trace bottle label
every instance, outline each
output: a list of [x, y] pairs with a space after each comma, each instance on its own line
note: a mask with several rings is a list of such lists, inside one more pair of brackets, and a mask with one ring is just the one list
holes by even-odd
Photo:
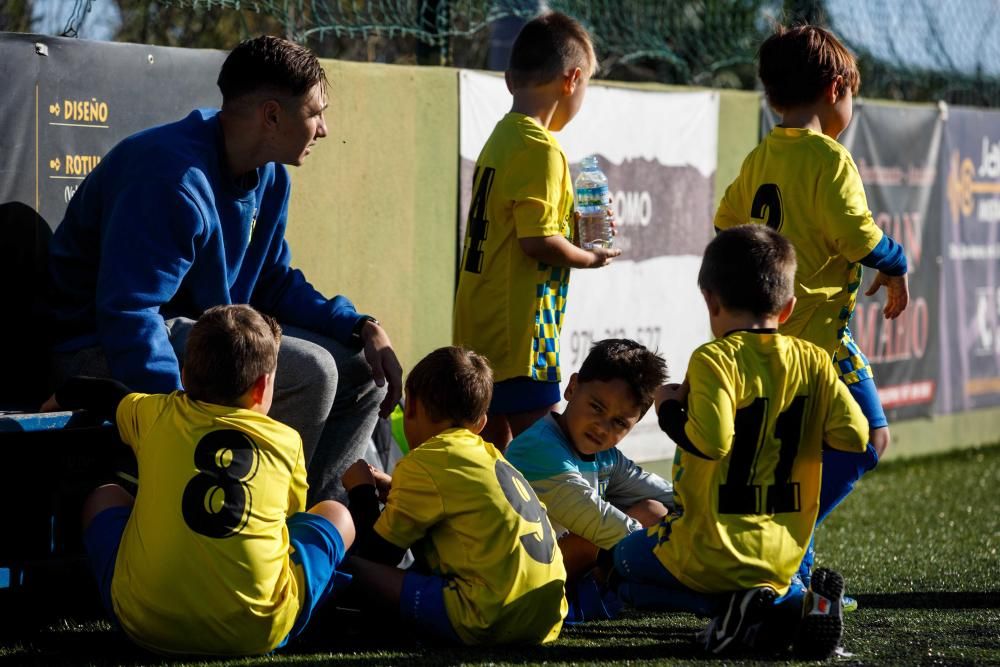
[[599, 185], [601, 186], [586, 188], [580, 188], [576, 190], [576, 204], [578, 208], [583, 207], [591, 207], [606, 206], [609, 202], [609, 189], [607, 185]]

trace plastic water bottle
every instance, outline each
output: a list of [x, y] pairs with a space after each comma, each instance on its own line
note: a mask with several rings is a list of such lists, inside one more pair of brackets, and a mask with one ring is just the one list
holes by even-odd
[[611, 201], [607, 177], [601, 170], [595, 154], [581, 160], [581, 170], [575, 182], [576, 208], [580, 215], [578, 226], [580, 247], [585, 249], [602, 248], [611, 248], [613, 243], [610, 208]]

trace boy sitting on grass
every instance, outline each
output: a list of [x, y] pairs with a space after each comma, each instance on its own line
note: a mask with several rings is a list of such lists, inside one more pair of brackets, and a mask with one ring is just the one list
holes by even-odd
[[[377, 479], [363, 459], [349, 468], [342, 478], [360, 534], [355, 553], [348, 561], [356, 595], [401, 618], [417, 630], [448, 642], [470, 644], [545, 643], [557, 638], [567, 611], [564, 591], [566, 575], [553, 530], [544, 509], [528, 483], [494, 446], [478, 436], [484, 425], [493, 387], [493, 374], [485, 357], [459, 347], [445, 347], [432, 352], [415, 366], [406, 379], [404, 431], [411, 450], [396, 466], [393, 476]], [[418, 564], [408, 572], [394, 567], [411, 546]], [[387, 495], [384, 511], [379, 515], [377, 486]]]
[[[763, 633], [777, 633], [767, 648], [785, 648], [794, 642], [799, 658], [825, 658], [832, 654], [841, 639], [843, 577], [824, 568], [814, 573], [809, 592], [790, 586], [812, 536], [819, 505], [824, 446], [858, 453], [866, 450], [869, 423], [846, 385], [840, 381], [826, 351], [811, 343], [778, 333], [778, 326], [792, 314], [796, 255], [790, 242], [765, 225], [744, 225], [723, 231], [707, 246], [698, 279], [707, 305], [714, 339], [693, 352], [684, 384], [663, 386], [655, 395], [660, 426], [678, 445], [674, 466], [675, 500], [681, 515], [668, 517], [652, 530], [632, 533], [613, 550], [615, 572], [624, 580], [617, 589], [622, 599], [639, 607], [681, 609], [715, 617], [701, 637], [707, 650], [718, 652], [744, 644], [763, 649]], [[779, 596], [783, 599], [801, 621], [782, 625], [772, 611]], [[777, 621], [761, 627], [767, 617]]]
[[564, 413], [551, 412], [513, 440], [504, 455], [527, 479], [545, 505], [558, 535], [569, 582], [573, 582], [596, 566], [599, 550], [610, 550], [629, 533], [657, 524], [673, 505], [673, 485], [657, 475], [643, 471], [616, 447], [652, 405], [654, 391], [668, 379], [664, 359], [633, 340], [609, 339], [595, 343], [579, 371], [571, 377], [565, 392], [567, 403]]
[[73, 378], [46, 403], [46, 409], [86, 409], [115, 422], [121, 439], [135, 451], [142, 486], [135, 498], [118, 485], [102, 485], [89, 496], [83, 508], [84, 543], [106, 609], [132, 640], [148, 649], [171, 653], [225, 655], [266, 654], [302, 632], [315, 609], [331, 594], [339, 574], [336, 569], [354, 538], [354, 526], [347, 508], [336, 501], [322, 501], [304, 513], [307, 486], [302, 441], [297, 431], [266, 416], [271, 405], [281, 331], [276, 321], [242, 304], [209, 308], [193, 326], [187, 344], [181, 378], [185, 389], [164, 396], [132, 393], [120, 383], [107, 379]]

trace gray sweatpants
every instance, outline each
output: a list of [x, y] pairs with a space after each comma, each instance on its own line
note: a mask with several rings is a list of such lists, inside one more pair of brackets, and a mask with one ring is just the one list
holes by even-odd
[[[269, 416], [296, 429], [303, 439], [309, 486], [308, 506], [327, 499], [347, 500], [339, 478], [349, 465], [364, 455], [376, 423], [378, 408], [386, 389], [376, 387], [363, 353], [322, 335], [295, 327], [284, 325], [276, 375], [274, 400]], [[74, 352], [55, 354], [53, 362], [53, 380], [56, 387], [72, 375], [111, 376], [101, 348], [88, 348]], [[173, 318], [166, 321], [170, 339], [179, 360], [183, 360], [183, 352], [186, 340], [194, 321], [187, 318]]]

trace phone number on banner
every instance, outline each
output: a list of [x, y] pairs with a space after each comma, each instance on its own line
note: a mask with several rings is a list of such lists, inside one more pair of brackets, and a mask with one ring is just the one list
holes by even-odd
[[654, 351], [658, 349], [661, 336], [661, 326], [640, 326], [630, 330], [623, 327], [612, 327], [601, 329], [587, 329], [573, 330], [563, 337], [563, 344], [569, 343], [568, 347], [571, 354], [570, 364], [574, 366], [580, 365], [589, 353], [590, 349], [595, 342], [606, 339], [619, 338], [629, 338]]

